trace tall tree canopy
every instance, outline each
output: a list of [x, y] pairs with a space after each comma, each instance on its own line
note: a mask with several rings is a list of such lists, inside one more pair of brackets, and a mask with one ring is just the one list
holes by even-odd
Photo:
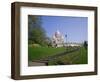
[[41, 20], [42, 20], [40, 16], [36, 16], [30, 15], [28, 17], [28, 36], [29, 44], [31, 42], [32, 43], [36, 43], [41, 45], [45, 45], [45, 41], [46, 35], [45, 29], [43, 29], [41, 24], [42, 24]]
[[88, 42], [86, 41], [84, 41], [84, 46], [86, 50], [88, 46]]

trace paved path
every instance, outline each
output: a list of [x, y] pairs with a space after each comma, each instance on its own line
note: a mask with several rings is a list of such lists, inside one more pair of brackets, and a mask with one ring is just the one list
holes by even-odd
[[28, 64], [28, 66], [45, 66], [47, 64], [39, 62], [35, 62], [29, 61]]

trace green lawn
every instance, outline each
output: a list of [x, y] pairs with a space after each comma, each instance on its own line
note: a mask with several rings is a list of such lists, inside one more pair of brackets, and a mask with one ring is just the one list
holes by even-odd
[[59, 65], [70, 64], [87, 64], [88, 62], [87, 50], [83, 47], [82, 46], [79, 50], [68, 54], [58, 58], [56, 60], [52, 61], [49, 62], [49, 65], [56, 65], [61, 64]]
[[51, 56], [65, 51], [66, 49], [64, 47], [60, 48], [56, 48], [48, 47], [33, 47], [35, 48], [31, 47], [28, 47], [28, 55], [29, 61], [35, 60], [48, 57], [49, 56]]
[[[52, 61], [48, 62], [48, 65], [58, 65], [61, 64], [59, 65], [70, 64], [87, 64], [87, 60], [88, 62], [87, 57], [87, 50], [83, 47], [82, 47], [77, 51], [73, 52], [63, 56], [61, 56], [56, 59]], [[44, 59], [49, 56], [52, 56], [59, 53], [66, 51], [66, 49], [63, 47], [59, 48], [45, 47], [28, 47], [28, 57], [29, 61], [41, 59]], [[74, 48], [67, 48], [67, 52], [68, 51], [69, 51]]]

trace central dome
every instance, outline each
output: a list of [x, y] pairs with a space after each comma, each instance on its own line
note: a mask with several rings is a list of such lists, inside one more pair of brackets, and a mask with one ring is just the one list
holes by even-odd
[[59, 30], [58, 29], [55, 33], [55, 36], [60, 36], [61, 34]]

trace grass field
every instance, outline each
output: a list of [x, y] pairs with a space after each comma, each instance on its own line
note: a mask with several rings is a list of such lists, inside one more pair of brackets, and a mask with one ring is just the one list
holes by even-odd
[[[49, 60], [48, 65], [59, 65], [74, 64], [87, 64], [88, 63], [87, 60], [88, 62], [87, 57], [88, 59], [87, 54], [87, 50], [83, 47], [82, 46], [79, 50], [68, 54], [66, 54], [63, 56], [61, 56], [52, 61], [50, 61]], [[65, 49], [64, 47], [59, 48], [45, 47], [28, 47], [28, 60], [31, 61], [35, 60], [44, 59], [48, 57], [48, 56], [52, 56], [56, 54], [58, 54], [67, 50], [68, 51], [69, 51], [73, 48], [69, 48]]]
[[49, 56], [51, 56], [57, 54], [66, 50], [65, 48], [56, 48], [48, 47], [50, 48], [46, 47], [33, 47], [35, 48], [31, 47], [28, 47], [28, 55], [29, 61], [35, 60], [48, 57]]
[[67, 65], [71, 64], [69, 65], [74, 64], [87, 64], [88, 62], [87, 50], [83, 47], [82, 46], [79, 50], [68, 54], [58, 58], [56, 60], [52, 61], [49, 62], [49, 65], [56, 65], [61, 64], [59, 65], [64, 65], [69, 64]]

